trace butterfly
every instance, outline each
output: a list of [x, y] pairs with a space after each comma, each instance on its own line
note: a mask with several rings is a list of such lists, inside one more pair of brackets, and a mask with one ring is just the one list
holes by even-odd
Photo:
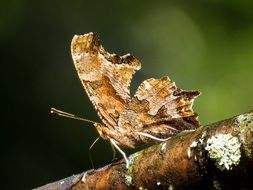
[[168, 77], [163, 77], [159, 79], [148, 79], [141, 83], [133, 97], [131, 97], [129, 88], [134, 73], [142, 67], [140, 61], [133, 56], [129, 54], [121, 56], [107, 52], [100, 43], [99, 35], [95, 33], [90, 33], [83, 35], [75, 35], [72, 40], [71, 47], [71, 51], [74, 64], [80, 80], [89, 98], [97, 111], [103, 123], [93, 123], [101, 137], [110, 141], [113, 146], [121, 153], [126, 161], [126, 165], [128, 168], [129, 162], [125, 154], [120, 147], [127, 147], [134, 148], [152, 141], [157, 140], [163, 141], [184, 130], [190, 130], [195, 129], [200, 126], [197, 115], [192, 109], [193, 103], [196, 97], [200, 95], [200, 91], [185, 91], [177, 87], [175, 83]]

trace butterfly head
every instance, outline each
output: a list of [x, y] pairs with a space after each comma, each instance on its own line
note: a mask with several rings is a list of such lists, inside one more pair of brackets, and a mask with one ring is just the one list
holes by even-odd
[[94, 125], [97, 130], [99, 134], [103, 139], [108, 140], [108, 138], [103, 129], [106, 128], [104, 126], [98, 123], [94, 123]]

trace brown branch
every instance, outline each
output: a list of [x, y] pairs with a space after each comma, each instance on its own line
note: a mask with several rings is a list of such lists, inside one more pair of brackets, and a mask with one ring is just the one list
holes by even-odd
[[123, 160], [118, 161], [104, 167], [94, 170], [90, 170], [44, 186], [36, 189], [40, 190], [73, 189], [73, 190], [96, 189], [253, 189], [253, 183], [251, 177], [253, 173], [253, 112], [249, 112], [232, 118], [199, 128], [195, 131], [183, 132], [167, 141], [159, 144], [154, 145], [129, 156], [130, 164], [128, 169], [125, 168], [125, 164]]

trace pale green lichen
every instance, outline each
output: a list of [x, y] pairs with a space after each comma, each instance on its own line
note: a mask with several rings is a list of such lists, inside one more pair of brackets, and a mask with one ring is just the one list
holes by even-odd
[[213, 188], [217, 190], [222, 190], [220, 183], [218, 180], [214, 180], [213, 183]]
[[171, 185], [169, 185], [168, 190], [174, 190], [174, 187]]
[[232, 169], [232, 166], [234, 166], [238, 165], [240, 160], [241, 154], [240, 148], [241, 144], [238, 139], [237, 137], [234, 137], [230, 134], [219, 134], [214, 136], [213, 136], [207, 140], [207, 144], [205, 148], [208, 152], [208, 155], [211, 159], [215, 160], [215, 165], [221, 170], [228, 169], [226, 170]]
[[129, 159], [129, 166], [125, 176], [125, 183], [128, 187], [129, 186], [133, 185], [133, 164], [138, 157], [140, 154], [141, 156], [141, 152], [137, 152], [137, 153], [130, 155], [128, 159]]
[[160, 149], [162, 153], [165, 153], [167, 144], [165, 141], [165, 143], [161, 143], [161, 149]]
[[198, 142], [197, 141], [193, 141], [190, 146], [190, 148], [195, 148], [197, 146]]
[[88, 175], [86, 171], [83, 175], [82, 180], [81, 178], [82, 182], [84, 182], [86, 181], [87, 174]]
[[246, 156], [250, 158], [252, 157], [252, 148], [253, 140], [252, 136], [253, 132], [253, 112], [241, 115], [240, 115], [236, 118], [239, 126], [237, 129], [239, 133], [240, 139], [242, 141], [242, 145]]
[[[189, 160], [191, 158], [192, 154], [191, 150], [196, 148], [198, 145], [198, 144], [202, 144], [204, 141], [204, 137], [206, 136], [206, 132], [204, 131], [202, 134], [201, 139], [200, 137], [197, 141], [193, 141], [190, 145], [187, 150], [187, 155]], [[194, 159], [196, 160], [197, 159], [195, 155]]]
[[193, 141], [189, 147], [188, 147], [187, 151], [187, 155], [189, 159], [191, 158], [192, 154], [191, 153], [191, 149], [193, 149], [197, 147], [198, 141]]
[[132, 177], [129, 175], [125, 175], [125, 182], [127, 186], [133, 185], [132, 184]]

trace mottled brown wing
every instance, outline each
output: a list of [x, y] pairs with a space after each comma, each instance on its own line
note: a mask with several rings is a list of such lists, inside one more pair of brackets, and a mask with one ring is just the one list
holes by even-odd
[[119, 127], [124, 128], [131, 126], [133, 127], [135, 131], [142, 131], [151, 134], [155, 136], [169, 136], [177, 133], [180, 131], [188, 129], [193, 129], [199, 126], [199, 123], [197, 119], [197, 114], [193, 112], [192, 108], [194, 100], [201, 93], [198, 91], [184, 91], [177, 87], [174, 82], [167, 77], [164, 77], [160, 79], [153, 79], [153, 78], [146, 80], [139, 86], [135, 95], [127, 104], [126, 109], [122, 113], [119, 119]]
[[74, 62], [74, 64], [80, 79], [90, 99], [97, 110], [100, 117], [104, 123], [108, 127], [115, 127], [117, 124], [119, 115], [125, 108], [126, 101], [130, 98], [130, 94], [129, 87], [132, 77], [136, 70], [140, 70], [140, 62], [135, 58], [129, 54], [123, 56], [119, 56], [114, 54], [110, 54], [104, 50], [100, 43], [98, 35], [93, 33], [88, 33], [88, 34], [77, 36], [79, 35], [74, 36], [71, 46], [72, 57]]

